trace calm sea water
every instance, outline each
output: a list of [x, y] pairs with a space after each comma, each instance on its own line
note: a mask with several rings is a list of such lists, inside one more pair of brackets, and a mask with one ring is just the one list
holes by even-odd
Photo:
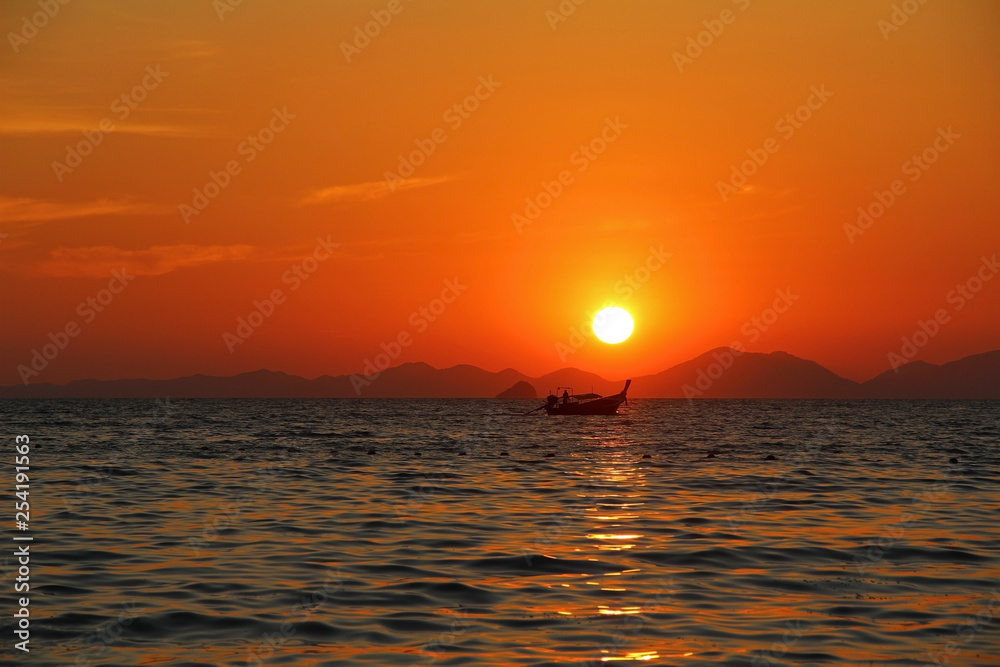
[[[15, 433], [31, 435], [31, 653], [13, 651], [12, 603], [4, 606], [0, 662], [40, 665], [591, 665], [633, 660], [655, 665], [999, 665], [1000, 650], [1000, 406], [997, 402], [633, 401], [617, 418], [521, 416], [538, 401], [187, 400], [181, 401], [0, 401], [12, 463]], [[4, 557], [4, 600], [12, 598], [12, 557]]]

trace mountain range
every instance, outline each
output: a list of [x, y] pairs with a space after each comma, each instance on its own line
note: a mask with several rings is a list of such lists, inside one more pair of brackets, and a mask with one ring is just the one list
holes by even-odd
[[[260, 370], [229, 377], [198, 375], [166, 380], [131, 379], [119, 380], [77, 380], [64, 385], [41, 383], [0, 387], [0, 398], [428, 398], [531, 397], [531, 387], [541, 397], [560, 387], [574, 387], [577, 393], [594, 392], [605, 395], [620, 392], [624, 380], [613, 381], [575, 368], [565, 368], [534, 379], [512, 369], [493, 372], [465, 364], [439, 370], [419, 361], [390, 368], [373, 377], [325, 375], [311, 380], [281, 372]], [[764, 353], [740, 352], [723, 346], [659, 373], [632, 378], [630, 398], [819, 398], [1000, 399], [1000, 350], [977, 354], [941, 365], [914, 361], [860, 383], [839, 376], [815, 362], [783, 352]]]

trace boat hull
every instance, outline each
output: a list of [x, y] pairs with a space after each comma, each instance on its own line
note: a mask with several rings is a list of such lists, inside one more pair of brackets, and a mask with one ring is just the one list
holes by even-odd
[[617, 414], [618, 407], [625, 401], [625, 395], [618, 395], [610, 397], [606, 397], [592, 401], [577, 403], [556, 403], [552, 405], [546, 405], [545, 410], [548, 415], [612, 415]]

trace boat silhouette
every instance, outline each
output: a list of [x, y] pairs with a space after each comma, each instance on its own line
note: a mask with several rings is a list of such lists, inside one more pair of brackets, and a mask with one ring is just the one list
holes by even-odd
[[[534, 411], [544, 409], [548, 415], [616, 415], [618, 408], [623, 402], [627, 404], [627, 392], [631, 382], [630, 378], [620, 393], [609, 396], [602, 396], [592, 393], [574, 395], [571, 387], [557, 387], [556, 394], [549, 394], [546, 399], [546, 403]], [[561, 397], [559, 394], [562, 389]]]

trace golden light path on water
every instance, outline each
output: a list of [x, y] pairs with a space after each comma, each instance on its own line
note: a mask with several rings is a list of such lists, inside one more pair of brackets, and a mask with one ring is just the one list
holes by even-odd
[[[592, 532], [585, 535], [585, 539], [594, 540], [599, 551], [619, 551], [636, 547], [636, 541], [644, 536], [635, 532], [617, 532], [626, 530], [629, 525], [641, 518], [641, 511], [645, 503], [640, 500], [645, 486], [643, 471], [635, 464], [635, 458], [627, 455], [627, 443], [611, 441], [602, 443], [595, 451], [594, 485], [606, 490], [589, 498], [594, 501], [595, 507], [586, 509], [597, 526], [602, 526], [604, 532]], [[601, 662], [636, 661], [648, 661], [661, 657], [656, 649], [629, 650], [623, 655], [601, 655]], [[608, 616], [639, 615], [644, 611], [640, 606], [612, 606], [599, 604], [596, 609], [597, 614]], [[587, 585], [598, 585], [602, 591], [617, 593], [627, 593], [629, 589], [624, 585], [619, 587], [588, 580]], [[641, 571], [638, 568], [620, 572], [608, 573], [608, 576], [621, 576]], [[611, 649], [602, 649], [602, 653], [611, 654]], [[617, 510], [622, 512], [605, 514], [608, 510]], [[609, 493], [608, 487], [619, 490]], [[694, 655], [690, 652], [684, 655]]]

